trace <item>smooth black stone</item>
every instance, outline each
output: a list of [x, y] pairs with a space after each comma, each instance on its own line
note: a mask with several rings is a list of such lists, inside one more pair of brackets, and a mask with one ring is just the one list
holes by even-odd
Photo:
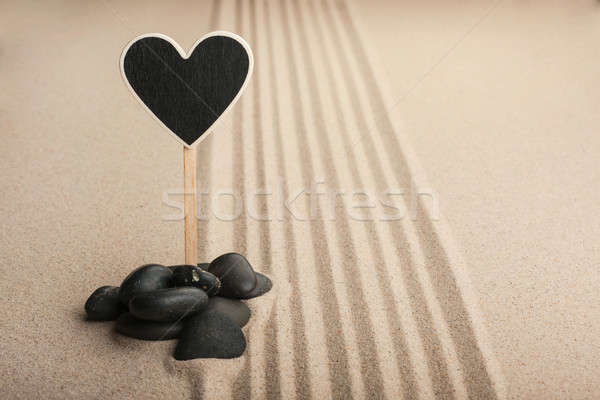
[[125, 306], [119, 301], [119, 287], [111, 286], [104, 286], [95, 290], [88, 299], [85, 304], [85, 310], [89, 319], [92, 320], [105, 321], [117, 319], [119, 315], [127, 310]]
[[256, 287], [257, 279], [254, 270], [246, 259], [241, 255], [237, 253], [228, 253], [220, 256], [211, 262], [208, 271], [218, 277], [221, 282], [221, 288], [218, 295], [225, 297], [238, 298], [244, 298]]
[[128, 305], [132, 297], [136, 294], [166, 288], [171, 286], [172, 271], [170, 269], [158, 264], [149, 264], [140, 267], [131, 272], [124, 280], [121, 285], [119, 294], [120, 300], [123, 304]]
[[256, 272], [257, 284], [255, 288], [250, 292], [245, 295], [242, 299], [249, 299], [253, 298], [258, 297], [265, 294], [270, 291], [273, 285], [271, 280], [267, 276], [260, 273]]
[[225, 315], [230, 318], [233, 322], [241, 328], [245, 326], [249, 320], [251, 315], [251, 311], [246, 304], [238, 300], [215, 296], [210, 299], [207, 307], [204, 312], [215, 311]]
[[174, 321], [202, 310], [208, 305], [208, 298], [206, 294], [203, 290], [193, 287], [178, 287], [176, 288], [169, 288], [136, 294], [130, 301], [129, 306], [130, 313], [135, 317], [141, 319], [160, 322], [165, 321]]
[[[198, 263], [197, 265], [200, 269], [205, 270], [207, 270], [210, 263]], [[182, 265], [175, 265], [171, 266], [166, 267], [170, 269], [173, 271], [177, 268], [181, 266]]]
[[183, 321], [169, 322], [159, 322], [137, 319], [129, 313], [124, 313], [117, 319], [116, 326], [116, 330], [122, 334], [131, 337], [144, 340], [169, 340], [178, 337], [182, 330], [184, 325]]
[[175, 266], [172, 270], [173, 272], [172, 283], [176, 286], [192, 286], [204, 290], [208, 296], [214, 296], [219, 292], [221, 285], [220, 280], [215, 276], [209, 272], [201, 269], [198, 267], [190, 265], [183, 265], [179, 266]]
[[198, 358], [219, 358], [226, 359], [235, 358], [241, 356], [245, 350], [246, 346], [246, 341], [243, 333], [240, 327], [235, 324], [229, 317], [215, 310], [211, 310], [194, 316], [186, 320], [174, 353], [174, 358], [178, 360], [188, 360]]

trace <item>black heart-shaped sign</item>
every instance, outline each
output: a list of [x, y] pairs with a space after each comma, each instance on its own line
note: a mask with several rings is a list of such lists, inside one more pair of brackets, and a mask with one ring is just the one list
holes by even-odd
[[155, 117], [164, 126], [187, 147], [192, 147], [206, 137], [209, 130], [214, 124], [237, 100], [248, 82], [253, 66], [252, 50], [242, 38], [230, 32], [218, 31], [209, 34], [198, 40], [187, 56], [175, 41], [163, 34], [146, 34], [135, 39], [126, 46], [121, 57], [121, 70], [125, 81], [136, 97]]

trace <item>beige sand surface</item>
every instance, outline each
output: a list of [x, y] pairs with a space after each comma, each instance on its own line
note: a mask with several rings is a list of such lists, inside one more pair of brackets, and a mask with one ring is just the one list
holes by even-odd
[[451, 225], [465, 257], [511, 398], [598, 398], [600, 391], [600, 317], [599, 277], [600, 251], [599, 177], [600, 77], [597, 61], [600, 57], [600, 4], [596, 1], [465, 1], [428, 1], [377, 1], [362, 9], [366, 36], [385, 56], [386, 75], [398, 102], [396, 112], [428, 173], [432, 186], [439, 191], [442, 212]]
[[[428, 65], [488, 6], [467, 4], [440, 9], [427, 2], [420, 9], [387, 4], [350, 5], [334, 1], [265, 1], [217, 0], [202, 2], [65, 2], [0, 4], [0, 101], [2, 250], [0, 328], [0, 398], [464, 398], [595, 397], [599, 383], [592, 375], [597, 362], [598, 302], [593, 298], [595, 249], [593, 215], [582, 216], [596, 204], [593, 128], [599, 125], [591, 61], [595, 32], [589, 14], [555, 8], [543, 16], [556, 23], [544, 25], [533, 3], [507, 42], [493, 29], [486, 38], [497, 41], [499, 49], [487, 47], [486, 40], [472, 43], [459, 63], [442, 80], [418, 78]], [[183, 221], [164, 221], [177, 210], [162, 203], [165, 191], [182, 188], [182, 149], [135, 101], [121, 81], [118, 68], [120, 49], [138, 33], [165, 32], [187, 49], [200, 35], [217, 28], [240, 32], [253, 47], [256, 62], [254, 80], [234, 110], [199, 147], [199, 186], [215, 193], [230, 190], [248, 195], [263, 187], [273, 191], [232, 222], [212, 217], [200, 223], [200, 257], [207, 261], [228, 250], [244, 253], [257, 269], [273, 277], [274, 291], [249, 303], [254, 314], [245, 331], [250, 347], [238, 360], [198, 360], [177, 363], [171, 356], [175, 342], [147, 343], [116, 335], [110, 323], [86, 323], [82, 303], [98, 285], [119, 284], [130, 269], [148, 262], [171, 264], [183, 262]], [[410, 195], [432, 187], [440, 193], [441, 220], [429, 196], [419, 196], [415, 219], [363, 221], [350, 218], [344, 207], [358, 202], [348, 194], [360, 188], [378, 193], [400, 188]], [[267, 212], [277, 217], [278, 202], [314, 185], [347, 192], [331, 207], [324, 195], [314, 204], [317, 218], [299, 221], [284, 211], [282, 220], [260, 221], [253, 214]], [[536, 50], [543, 61], [554, 41], [578, 64], [551, 53], [558, 66], [538, 74]], [[499, 7], [498, 32], [518, 11], [516, 7]], [[303, 194], [293, 208], [298, 216], [306, 216], [312, 207]], [[502, 76], [505, 69], [545, 94], [541, 95]], [[536, 45], [519, 45], [518, 33], [536, 32]], [[498, 66], [498, 57], [512, 48], [514, 62]], [[360, 216], [380, 216], [381, 208], [351, 211]], [[219, 203], [220, 215], [233, 212], [225, 199]], [[573, 49], [559, 32], [579, 38]], [[526, 77], [518, 75], [519, 59], [528, 68]], [[410, 95], [396, 108], [395, 98], [408, 91]], [[575, 85], [564, 80], [569, 72], [578, 76]], [[555, 78], [564, 78], [556, 91], [551, 88]], [[575, 33], [567, 28], [583, 17]], [[392, 55], [380, 63], [376, 55]], [[512, 104], [514, 91], [522, 103]], [[486, 96], [494, 88], [498, 98]], [[470, 79], [480, 70], [481, 80]]]

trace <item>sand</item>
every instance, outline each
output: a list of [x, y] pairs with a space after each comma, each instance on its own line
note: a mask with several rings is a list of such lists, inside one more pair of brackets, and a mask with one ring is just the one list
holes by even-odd
[[[453, 40], [488, 10], [486, 6], [467, 4], [444, 12], [428, 2], [420, 8], [374, 3], [215, 0], [195, 3], [175, 2], [153, 4], [105, 2], [1, 5], [0, 124], [4, 137], [0, 160], [3, 193], [0, 204], [3, 219], [0, 327], [0, 396], [4, 398], [469, 398], [597, 397], [598, 302], [594, 296], [597, 249], [593, 211], [598, 195], [593, 189], [598, 104], [592, 63], [596, 30], [583, 4], [564, 9], [555, 5], [541, 16], [535, 3], [525, 7], [526, 18], [514, 23], [521, 35], [537, 34], [527, 42], [514, 32], [502, 41], [520, 7], [503, 4], [450, 54], [463, 60], [431, 72], [421, 79]], [[82, 304], [97, 286], [119, 283], [130, 270], [145, 263], [179, 264], [183, 262], [183, 221], [166, 221], [178, 210], [163, 203], [165, 192], [182, 190], [182, 149], [136, 102], [123, 84], [117, 67], [121, 48], [137, 35], [153, 31], [168, 34], [187, 50], [202, 34], [215, 29], [233, 30], [246, 38], [255, 52], [255, 76], [240, 102], [199, 148], [199, 187], [218, 195], [216, 213], [199, 222], [201, 262], [233, 250], [244, 254], [257, 270], [271, 276], [275, 286], [269, 294], [248, 302], [254, 316], [244, 329], [249, 349], [241, 359], [176, 362], [171, 355], [176, 342], [148, 343], [120, 336], [111, 324], [86, 322]], [[404, 189], [404, 219], [382, 222], [379, 196], [373, 209], [349, 209], [367, 198], [350, 194], [357, 189], [380, 195], [389, 189]], [[274, 194], [253, 197], [237, 219], [228, 192], [251, 194], [261, 188]], [[305, 191], [344, 190], [333, 206], [323, 194], [311, 206]], [[279, 203], [300, 193], [292, 208], [296, 218]], [[409, 216], [411, 195], [420, 192], [414, 219]], [[508, 48], [515, 62], [497, 65]], [[438, 195], [440, 213], [427, 193], [431, 187]], [[210, 196], [203, 196], [201, 214], [211, 207]], [[515, 83], [502, 75], [506, 68], [519, 79]], [[518, 108], [512, 103], [514, 90], [523, 99]], [[571, 74], [578, 76], [572, 86], [564, 79]], [[274, 217], [268, 222], [259, 219], [265, 211]], [[529, 82], [544, 94], [538, 95], [524, 84]], [[564, 53], [548, 53], [554, 44]], [[560, 33], [572, 35], [574, 47]]]
[[[458, 2], [429, 1], [419, 4], [385, 1], [361, 8], [367, 38], [378, 47], [380, 53], [392, 47], [397, 55], [383, 60], [385, 74], [398, 101], [397, 114], [434, 187], [439, 192], [442, 215], [446, 216], [465, 257], [493, 347], [507, 383], [507, 393], [512, 398], [599, 398], [600, 305], [598, 268], [600, 227], [598, 179], [600, 108], [600, 84], [596, 62], [600, 51], [598, 44], [600, 30], [598, 1]], [[391, 32], [407, 33], [389, 37]]]

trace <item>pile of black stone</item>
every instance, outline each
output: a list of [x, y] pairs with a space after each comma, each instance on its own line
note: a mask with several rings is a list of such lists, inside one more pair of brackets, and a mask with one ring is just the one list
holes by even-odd
[[255, 271], [242, 254], [228, 253], [217, 258], [209, 264], [166, 266], [150, 264], [139, 267], [129, 274], [119, 287], [103, 286], [94, 291], [85, 304], [86, 313], [91, 320], [116, 320], [116, 330], [124, 335], [143, 340], [166, 340], [179, 338], [174, 355], [177, 360], [187, 360], [197, 358], [232, 358], [241, 356], [246, 348], [246, 340], [241, 329], [250, 319], [250, 310], [241, 299], [250, 299], [267, 293], [273, 285], [268, 277]]

